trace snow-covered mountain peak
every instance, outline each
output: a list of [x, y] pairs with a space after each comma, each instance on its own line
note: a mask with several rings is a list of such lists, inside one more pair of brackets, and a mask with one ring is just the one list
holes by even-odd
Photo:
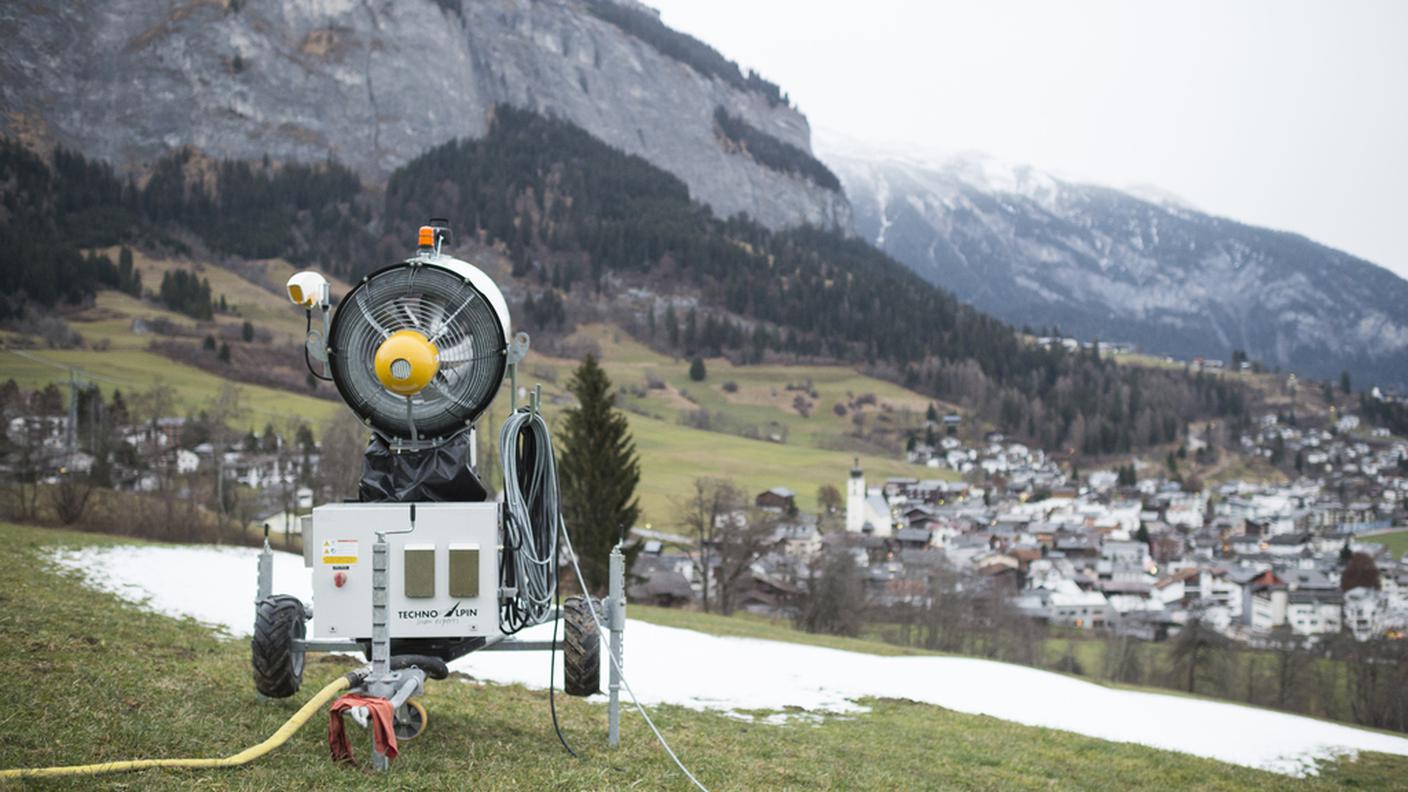
[[818, 135], [818, 150], [842, 181], [855, 211], [856, 232], [930, 280], [983, 309], [1017, 325], [1056, 327], [1076, 337], [1134, 343], [1149, 351], [1180, 356], [1226, 358], [1237, 349], [1267, 363], [1331, 379], [1347, 368], [1356, 382], [1408, 386], [1408, 282], [1380, 267], [1293, 234], [1250, 226], [1204, 213], [1166, 190], [1145, 186], [1122, 189], [1090, 184], [974, 152], [890, 151], [844, 143], [831, 134]]

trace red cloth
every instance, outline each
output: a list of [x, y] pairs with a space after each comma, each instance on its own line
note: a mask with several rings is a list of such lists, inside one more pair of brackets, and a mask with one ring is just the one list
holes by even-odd
[[330, 708], [328, 739], [332, 760], [337, 761], [355, 762], [344, 727], [343, 715], [348, 709], [359, 706], [366, 706], [369, 712], [373, 739], [377, 751], [392, 759], [397, 758], [398, 748], [394, 727], [394, 712], [388, 699], [355, 694], [345, 694], [334, 701]]

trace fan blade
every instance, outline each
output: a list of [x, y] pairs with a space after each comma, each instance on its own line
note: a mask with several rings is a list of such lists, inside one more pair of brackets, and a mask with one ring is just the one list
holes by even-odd
[[431, 340], [432, 344], [437, 341], [451, 325], [454, 320], [473, 300], [475, 295], [471, 293], [454, 311], [450, 316], [440, 323], [438, 327], [432, 327]]
[[375, 317], [372, 310], [367, 305], [367, 293], [364, 289], [361, 293], [357, 301], [358, 306], [366, 320], [371, 326], [375, 330], [384, 338], [388, 337], [390, 333]]
[[440, 351], [439, 360], [441, 365], [457, 365], [474, 359], [474, 340], [472, 336], [455, 344]]

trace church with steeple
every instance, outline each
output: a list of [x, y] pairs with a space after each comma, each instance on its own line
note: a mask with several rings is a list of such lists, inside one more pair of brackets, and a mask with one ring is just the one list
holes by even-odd
[[861, 533], [868, 533], [884, 537], [891, 536], [893, 531], [893, 518], [887, 502], [879, 489], [867, 490], [864, 474], [856, 457], [851, 470], [847, 485], [846, 518], [846, 528], [848, 532]]

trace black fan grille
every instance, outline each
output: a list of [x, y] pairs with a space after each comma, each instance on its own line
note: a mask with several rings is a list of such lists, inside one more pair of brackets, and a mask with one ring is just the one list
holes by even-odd
[[[388, 437], [410, 439], [413, 428], [420, 439], [446, 438], [470, 426], [489, 405], [502, 382], [506, 366], [506, 340], [502, 326], [484, 295], [459, 275], [432, 264], [406, 262], [376, 272], [346, 295], [334, 315], [329, 341], [333, 379], [344, 401], [377, 430]], [[424, 390], [412, 397], [409, 416], [405, 398], [385, 390], [372, 367], [377, 348], [389, 334], [404, 329], [418, 330], [432, 340], [440, 350], [440, 371]]]

